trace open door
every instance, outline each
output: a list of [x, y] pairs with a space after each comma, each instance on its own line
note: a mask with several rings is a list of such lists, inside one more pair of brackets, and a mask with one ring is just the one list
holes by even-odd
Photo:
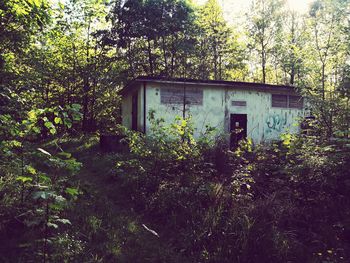
[[247, 135], [247, 115], [245, 114], [231, 114], [230, 117], [230, 131], [231, 135], [230, 140], [230, 146], [233, 148], [237, 146], [240, 140], [246, 139]]
[[137, 121], [138, 115], [138, 93], [135, 93], [132, 97], [132, 128], [131, 126], [132, 130], [133, 130], [137, 131], [138, 125]]

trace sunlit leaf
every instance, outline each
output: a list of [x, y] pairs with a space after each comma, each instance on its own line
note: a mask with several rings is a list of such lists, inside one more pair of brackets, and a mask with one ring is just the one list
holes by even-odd
[[62, 119], [58, 117], [55, 117], [54, 121], [56, 125], [57, 124], [62, 124]]
[[33, 179], [30, 177], [23, 176], [19, 176], [15, 179], [18, 181], [21, 181], [22, 183], [31, 182]]
[[50, 222], [49, 223], [48, 221], [47, 226], [50, 227], [57, 229], [58, 227], [58, 225]]
[[26, 171], [31, 174], [34, 175], [36, 174], [36, 169], [33, 167], [29, 165], [26, 166]]
[[37, 116], [35, 110], [32, 110], [28, 112], [28, 117], [30, 121], [35, 122], [37, 118]]
[[80, 193], [79, 192], [77, 188], [66, 188], [65, 192], [70, 195], [72, 196], [76, 196]]
[[70, 220], [66, 219], [57, 219], [54, 221], [59, 222], [63, 224], [70, 224], [71, 226], [71, 224]]

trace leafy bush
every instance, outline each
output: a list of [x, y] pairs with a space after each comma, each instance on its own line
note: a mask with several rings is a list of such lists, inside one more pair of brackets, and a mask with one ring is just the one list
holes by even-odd
[[[234, 243], [238, 244], [240, 239], [244, 239], [245, 237], [232, 236], [231, 230], [235, 228], [244, 228], [249, 227], [249, 218], [240, 218], [236, 215], [246, 209], [244, 204], [251, 202], [252, 196], [250, 189], [253, 180], [250, 174], [251, 167], [240, 151], [232, 152], [222, 147], [213, 148], [213, 139], [208, 137], [196, 141], [193, 137], [193, 130], [190, 119], [183, 119], [177, 118], [172, 125], [166, 126], [163, 121], [151, 118], [152, 130], [149, 136], [133, 132], [128, 132], [128, 137], [132, 158], [117, 163], [118, 175], [124, 177], [125, 188], [129, 190], [136, 207], [143, 213], [151, 226], [158, 226], [155, 231], [161, 236], [166, 236], [169, 248], [173, 248], [185, 258], [191, 259], [190, 262], [219, 260], [224, 260], [223, 250], [232, 257], [236, 257], [239, 250], [233, 243], [223, 243], [219, 240], [231, 240], [236, 239]], [[222, 166], [222, 160], [225, 160], [225, 167]]]
[[123, 181], [136, 209], [143, 214], [148, 226], [168, 249], [163, 251], [165, 259], [169, 260], [173, 252], [181, 255], [181, 261], [188, 262], [302, 262], [341, 261], [349, 258], [349, 244], [347, 239], [349, 206], [347, 195], [348, 189], [349, 149], [345, 144], [331, 145], [315, 137], [294, 136], [289, 134], [282, 135], [282, 142], [253, 148], [249, 141], [241, 143], [240, 147], [233, 151], [225, 147], [225, 142], [217, 142], [214, 147], [211, 139], [206, 138], [194, 141], [190, 119], [177, 119], [173, 125], [166, 126], [162, 120], [151, 119], [152, 131], [149, 136], [128, 131], [127, 136], [132, 154], [130, 159], [117, 162], [117, 174]]
[[[71, 177], [78, 172], [81, 166], [69, 153], [65, 152], [56, 144], [59, 151], [54, 155], [39, 147], [36, 142], [44, 128], [52, 134], [56, 133], [59, 126], [71, 126], [68, 114], [75, 114], [73, 118], [79, 118], [78, 107], [59, 112], [54, 109], [33, 110], [28, 113], [28, 117], [22, 121], [14, 119], [9, 115], [0, 115], [1, 126], [0, 135], [1, 140], [0, 147], [0, 244], [1, 242], [0, 258], [2, 262], [11, 261], [48, 261], [62, 252], [56, 248], [65, 230], [71, 223], [65, 216], [66, 210], [79, 194], [79, 190], [71, 182]], [[49, 121], [47, 114], [55, 116], [53, 122]]]

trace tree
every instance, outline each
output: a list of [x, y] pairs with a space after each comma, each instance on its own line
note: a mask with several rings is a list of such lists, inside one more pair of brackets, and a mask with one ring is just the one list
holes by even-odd
[[312, 65], [310, 78], [311, 82], [309, 91], [314, 95], [314, 105], [319, 115], [320, 119], [325, 127], [327, 137], [333, 136], [334, 128], [334, 118], [340, 104], [338, 88], [341, 84], [341, 81], [348, 56], [345, 35], [343, 32], [347, 21], [346, 12], [350, 2], [337, 0], [322, 1], [316, 0], [311, 6], [308, 19], [309, 25], [309, 33], [310, 41], [309, 52], [316, 55], [308, 57]]
[[260, 60], [261, 74], [262, 74], [261, 79], [262, 83], [266, 83], [267, 79], [268, 67], [274, 48], [276, 44], [276, 37], [280, 34], [282, 26], [281, 22], [282, 14], [283, 1], [279, 0], [254, 0], [247, 18], [248, 22], [248, 34], [250, 41], [250, 48]]
[[125, 67], [126, 78], [130, 78], [144, 74], [151, 75], [174, 76], [182, 76], [186, 59], [191, 53], [192, 44], [193, 10], [185, 1], [167, 0], [156, 1], [152, 0], [143, 1], [137, 0], [129, 0], [124, 3], [116, 0], [109, 16], [112, 23], [112, 28], [106, 35], [106, 43], [115, 47], [118, 51], [119, 59], [123, 59]]
[[[81, 127], [73, 127], [87, 131], [93, 131], [106, 123], [105, 116], [102, 121], [99, 116], [104, 116], [107, 110], [115, 123], [119, 121], [119, 98], [116, 94], [116, 87], [120, 84], [118, 63], [111, 59], [114, 52], [102, 44], [102, 30], [107, 26], [105, 22], [106, 7], [104, 2], [92, 0], [66, 1], [65, 5], [61, 4], [54, 10], [53, 22], [37, 36], [37, 44], [31, 45], [26, 61], [28, 67], [27, 84], [34, 91], [29, 94], [38, 107], [49, 107], [59, 105], [63, 107], [74, 103], [82, 105], [83, 113]], [[112, 95], [107, 98], [107, 94]]]
[[227, 79], [231, 76], [230, 71], [234, 69], [238, 71], [244, 68], [243, 60], [244, 58], [244, 53], [241, 44], [238, 43], [237, 36], [230, 27], [229, 27], [224, 19], [222, 9], [216, 0], [208, 0], [205, 5], [199, 8], [196, 22], [198, 27], [197, 38], [197, 64], [199, 75], [201, 79]]
[[276, 58], [277, 67], [282, 72], [276, 72], [276, 83], [284, 83], [292, 85], [302, 85], [303, 83], [306, 72], [306, 67], [305, 63], [308, 55], [305, 47], [307, 46], [307, 39], [305, 19], [300, 15], [294, 11], [289, 11], [283, 20], [282, 31], [277, 40], [274, 50], [274, 55]]
[[44, 27], [43, 26], [49, 22], [50, 16], [48, 1], [29, 0], [21, 1], [7, 0], [9, 1], [1, 1], [0, 6], [0, 84], [3, 84], [16, 75], [11, 66], [15, 64], [16, 59], [14, 53], [23, 54], [23, 53], [30, 42], [32, 36]]

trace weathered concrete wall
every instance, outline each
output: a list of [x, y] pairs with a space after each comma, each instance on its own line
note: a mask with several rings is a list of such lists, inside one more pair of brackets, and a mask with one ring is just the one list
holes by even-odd
[[[195, 128], [195, 136], [199, 136], [200, 134], [205, 132], [206, 125], [216, 128], [219, 133], [229, 133], [230, 127], [230, 114], [247, 114], [247, 136], [252, 139], [256, 144], [274, 139], [279, 139], [281, 133], [288, 131], [292, 133], [298, 132], [298, 118], [304, 116], [304, 110], [300, 109], [280, 108], [271, 107], [271, 93], [267, 92], [236, 90], [225, 88], [206, 86], [201, 85], [197, 87], [203, 88], [203, 105], [186, 105], [186, 116], [192, 115]], [[157, 118], [163, 118], [168, 124], [174, 121], [175, 116], [183, 117], [183, 104], [161, 104], [160, 99], [160, 92], [161, 88], [170, 87], [183, 88], [180, 84], [147, 82], [146, 95], [146, 111], [147, 115], [150, 110], [154, 110]], [[245, 101], [247, 106], [233, 106], [231, 101]], [[148, 119], [146, 125], [148, 132], [150, 125]], [[195, 85], [187, 84], [189, 88]]]
[[140, 84], [137, 89], [138, 95], [138, 109], [137, 126], [137, 130], [142, 132], [143, 131], [144, 123], [144, 113], [143, 115], [144, 109], [144, 104], [143, 93], [143, 89], [142, 84]]
[[132, 98], [135, 93], [139, 94], [138, 95], [137, 108], [138, 106], [137, 124], [137, 128], [139, 131], [143, 131], [143, 116], [144, 116], [143, 112], [144, 108], [143, 103], [143, 90], [142, 85], [139, 83], [133, 87], [132, 88], [126, 95], [124, 95], [122, 102], [122, 125], [130, 129], [132, 128]]
[[128, 93], [123, 97], [122, 104], [122, 125], [130, 129], [131, 129], [132, 121], [132, 93]]

